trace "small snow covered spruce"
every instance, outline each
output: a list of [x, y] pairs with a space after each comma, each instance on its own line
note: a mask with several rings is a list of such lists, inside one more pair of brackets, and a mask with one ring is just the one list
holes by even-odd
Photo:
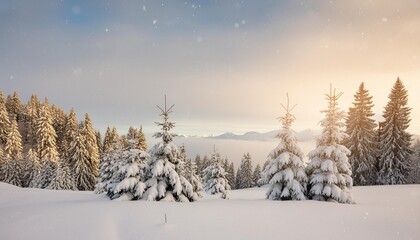
[[221, 159], [220, 155], [215, 149], [211, 156], [210, 163], [208, 167], [203, 170], [205, 182], [204, 191], [209, 194], [213, 194], [222, 193], [222, 198], [227, 199], [230, 192], [231, 188], [227, 179], [227, 173], [223, 167], [223, 163]]
[[199, 177], [196, 173], [196, 168], [195, 164], [191, 159], [187, 159], [185, 146], [184, 145], [180, 147], [180, 149], [179, 164], [178, 164], [176, 169], [180, 177], [181, 183], [183, 187], [183, 193], [184, 195], [188, 195], [192, 198], [197, 199], [202, 196], [201, 191], [202, 193], [203, 187]]
[[161, 126], [162, 131], [154, 134], [154, 138], [161, 138], [162, 141], [154, 145], [149, 151], [151, 158], [148, 164], [147, 172], [146, 191], [144, 194], [143, 198], [149, 201], [176, 201], [181, 202], [196, 201], [197, 199], [193, 188], [190, 189], [191, 183], [181, 182], [179, 174], [176, 170], [180, 161], [179, 157], [180, 153], [179, 149], [176, 145], [172, 143], [173, 138], [177, 135], [169, 132], [174, 126], [174, 123], [169, 121], [169, 114], [173, 106], [167, 109], [166, 104], [166, 95], [165, 97], [165, 105], [164, 109], [159, 107], [162, 113], [163, 123], [157, 123], [158, 126]]
[[62, 160], [58, 163], [56, 171], [53, 173], [51, 181], [47, 187], [46, 186], [47, 189], [60, 190], [73, 190], [73, 191], [77, 190], [77, 188], [73, 173], [70, 168], [67, 162], [66, 162]]
[[113, 200], [136, 200], [142, 197], [146, 187], [144, 182], [145, 180], [146, 163], [149, 157], [148, 153], [138, 149], [131, 149], [129, 150], [116, 150], [112, 155], [112, 157], [109, 162], [109, 174], [111, 175], [104, 186], [108, 196]]
[[[236, 189], [239, 189], [250, 188], [254, 186], [253, 170], [252, 165], [251, 155], [249, 153], [245, 153], [247, 154], [244, 154], [242, 159], [241, 164], [239, 167], [236, 178]], [[226, 167], [225, 166], [225, 171], [227, 171]]]
[[303, 160], [303, 153], [297, 145], [297, 142], [294, 131], [290, 129], [291, 125], [295, 118], [290, 112], [295, 107], [289, 108], [289, 101], [286, 108], [282, 105], [286, 112], [285, 117], [280, 117], [283, 127], [282, 131], [276, 136], [281, 140], [278, 146], [272, 150], [268, 157], [270, 161], [262, 173], [263, 181], [269, 183], [269, 187], [266, 193], [267, 199], [274, 200], [305, 200], [307, 181], [308, 181]]
[[344, 112], [339, 109], [337, 101], [342, 94], [337, 94], [330, 89], [330, 94], [325, 94], [328, 101], [328, 109], [323, 111], [327, 116], [321, 122], [321, 126], [324, 127], [323, 131], [315, 149], [308, 154], [310, 161], [307, 167], [307, 173], [309, 177], [309, 197], [315, 200], [324, 201], [332, 201], [342, 203], [353, 203], [352, 196], [350, 190], [353, 184], [348, 156], [350, 152], [346, 147], [340, 144], [347, 135], [340, 129], [345, 125], [341, 122], [344, 116]]

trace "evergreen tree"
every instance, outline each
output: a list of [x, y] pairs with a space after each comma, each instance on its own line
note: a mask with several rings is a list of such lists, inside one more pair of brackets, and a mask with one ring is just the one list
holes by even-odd
[[122, 146], [120, 141], [120, 137], [116, 128], [114, 126], [111, 132], [111, 141], [112, 147], [114, 150], [117, 149], [122, 149]]
[[134, 141], [135, 141], [137, 133], [137, 129], [131, 126], [130, 126], [128, 130], [127, 137], [127, 141], [133, 140]]
[[250, 188], [254, 186], [252, 162], [251, 157], [249, 153], [245, 153], [247, 154], [244, 154], [242, 159], [241, 164], [238, 170], [237, 177], [236, 182], [237, 180], [237, 186], [236, 184], [237, 189], [239, 189]]
[[120, 138], [119, 142], [120, 142], [121, 149], [125, 149], [123, 150], [129, 149], [129, 146], [128, 141], [125, 135], [122, 135]]
[[140, 126], [140, 130], [137, 132], [136, 137], [138, 145], [138, 149], [145, 151], [147, 151], [148, 148], [146, 139], [142, 129], [142, 126]]
[[95, 183], [95, 176], [93, 170], [92, 163], [90, 159], [90, 154], [87, 149], [85, 136], [84, 132], [81, 127], [77, 132], [74, 140], [71, 145], [69, 152], [71, 161], [74, 165], [72, 166], [74, 170], [73, 170], [76, 183], [77, 189], [83, 191], [89, 191], [94, 189]]
[[320, 122], [323, 129], [321, 136], [317, 143], [316, 149], [310, 152], [308, 156], [310, 160], [307, 169], [310, 185], [308, 194], [312, 199], [322, 201], [335, 201], [341, 203], [353, 203], [352, 196], [350, 190], [353, 184], [350, 167], [347, 156], [351, 153], [345, 146], [340, 144], [347, 135], [341, 129], [345, 124], [341, 122], [344, 117], [344, 112], [339, 109], [338, 104], [338, 100], [342, 93], [337, 94], [330, 89], [330, 94], [325, 95], [328, 102], [328, 109], [322, 112], [327, 116]]
[[7, 139], [4, 150], [5, 150], [6, 156], [7, 156], [12, 159], [16, 160], [20, 160], [22, 157], [22, 142], [20, 133], [18, 127], [17, 122], [14, 118], [13, 120], [12, 118], [10, 127], [7, 134]]
[[36, 132], [37, 128], [36, 126], [36, 122], [38, 118], [41, 104], [37, 96], [38, 95], [33, 94], [30, 99], [24, 107], [24, 121], [25, 135], [22, 134], [23, 139], [25, 144], [29, 144], [30, 148], [35, 148], [37, 139]]
[[56, 142], [57, 150], [59, 151], [59, 155], [64, 159], [65, 157], [66, 149], [63, 147], [66, 143], [65, 139], [65, 135], [67, 115], [65, 111], [53, 104], [50, 109], [52, 120], [52, 125], [56, 133]]
[[73, 173], [72, 172], [67, 162], [62, 160], [60, 160], [56, 170], [53, 174], [51, 180], [51, 181], [46, 188], [48, 189], [59, 190], [73, 190], [73, 191], [77, 190], [76, 184]]
[[0, 181], [4, 181], [4, 167], [5, 163], [4, 154], [2, 147], [0, 147]]
[[[203, 160], [202, 158], [201, 170], [200, 172], [202, 180], [203, 179], [205, 179], [205, 177], [204, 170], [211, 164], [211, 160], [209, 159], [207, 155], [204, 155]], [[230, 183], [233, 184], [235, 183]]]
[[413, 152], [411, 156], [411, 169], [408, 176], [407, 183], [412, 184], [420, 184], [420, 141], [418, 138], [413, 147]]
[[256, 186], [260, 187], [259, 181], [261, 177], [261, 169], [260, 164], [257, 164], [257, 165], [254, 170], [253, 175], [253, 180], [254, 186]]
[[110, 151], [104, 152], [101, 158], [99, 175], [97, 183], [95, 186], [95, 193], [98, 194], [107, 193], [109, 197], [110, 195], [108, 194], [113, 193], [113, 191], [111, 185], [111, 180], [114, 174], [118, 169], [121, 155], [121, 150], [116, 150], [118, 151]]
[[49, 161], [45, 161], [43, 165], [39, 174], [35, 176], [35, 177], [32, 183], [31, 181], [30, 187], [38, 188], [42, 188], [43, 189], [49, 186], [51, 182], [55, 172], [57, 169], [58, 165], [58, 161], [54, 161], [48, 160]]
[[99, 130], [98, 130], [96, 131], [95, 132], [96, 141], [97, 145], [99, 154], [99, 158], [102, 154], [103, 147], [101, 134]]
[[[85, 117], [85, 122], [83, 131], [85, 142], [86, 149], [88, 153], [88, 160], [90, 164], [91, 171], [95, 177], [95, 179], [98, 175], [99, 171], [99, 152], [96, 140], [96, 137], [95, 132], [93, 128], [91, 120], [88, 114], [86, 114]], [[94, 186], [95, 182], [91, 185]]]
[[[199, 197], [201, 197], [202, 186], [197, 177], [197, 176], [193, 175], [192, 172], [193, 171], [191, 163], [190, 162], [188, 166], [186, 165], [188, 160], [187, 158], [186, 149], [184, 145], [183, 144], [180, 148], [179, 153], [180, 153], [179, 157], [179, 161], [177, 165], [176, 166], [176, 170], [179, 176], [183, 189], [182, 193], [189, 199], [193, 199], [194, 201], [198, 200]], [[189, 181], [193, 179], [193, 182]]]
[[233, 162], [232, 161], [229, 165], [229, 166], [226, 172], [227, 172], [227, 179], [229, 183], [233, 183], [231, 184], [229, 185], [231, 185], [231, 189], [236, 189], [234, 188], [236, 180], [235, 175], [235, 171]]
[[268, 167], [266, 166], [270, 165], [270, 161], [271, 163], [270, 159], [267, 159], [264, 163], [262, 169], [262, 171], [260, 179], [258, 181], [258, 185], [260, 186], [264, 186], [262, 185], [268, 184], [267, 179], [264, 179], [263, 174], [264, 171], [269, 171], [265, 169]]
[[[78, 130], [78, 122], [76, 117], [76, 113], [74, 109], [75, 108], [71, 108], [69, 115], [66, 118], [65, 124], [64, 135], [62, 143], [62, 158], [68, 160], [69, 158], [69, 153], [70, 145], [74, 140], [75, 137]], [[69, 162], [70, 164], [70, 169], [74, 163]]]
[[15, 91], [12, 96], [7, 98], [6, 104], [7, 112], [8, 112], [10, 117], [15, 119], [15, 120], [19, 122], [21, 119], [21, 115], [23, 107], [23, 106], [20, 100], [18, 93]]
[[210, 165], [203, 170], [205, 182], [204, 189], [208, 194], [215, 194], [220, 193], [222, 194], [222, 198], [227, 199], [231, 188], [228, 182], [227, 178], [227, 174], [223, 168], [223, 163], [220, 157], [220, 155], [215, 149], [211, 156]]
[[197, 175], [201, 176], [201, 173], [203, 169], [202, 168], [202, 162], [201, 157], [198, 153], [195, 158], [196, 172]]
[[198, 197], [196, 193], [192, 192], [193, 189], [186, 189], [186, 187], [181, 180], [179, 175], [176, 170], [179, 163], [179, 158], [180, 154], [179, 149], [176, 145], [172, 143], [173, 138], [177, 135], [169, 132], [175, 125], [174, 123], [169, 121], [169, 113], [171, 113], [172, 105], [168, 110], [166, 104], [166, 95], [165, 98], [165, 109], [159, 108], [162, 112], [163, 122], [156, 125], [161, 126], [162, 131], [154, 134], [154, 138], [161, 138], [162, 141], [153, 146], [150, 151], [151, 159], [148, 164], [148, 179], [146, 182], [147, 189], [145, 193], [145, 198], [149, 201], [158, 201], [162, 200], [167, 201], [195, 201]]
[[59, 156], [56, 145], [56, 134], [54, 129], [52, 125], [52, 121], [47, 101], [41, 107], [38, 119], [37, 120], [37, 148], [38, 156], [42, 165], [43, 165], [48, 161], [58, 162]]
[[7, 129], [9, 128], [10, 124], [8, 113], [6, 109], [6, 105], [5, 104], [3, 95], [1, 91], [0, 92], [0, 146], [5, 144], [7, 140]]
[[370, 185], [376, 183], [376, 173], [375, 168], [377, 141], [375, 129], [377, 125], [372, 118], [375, 114], [371, 110], [373, 106], [372, 99], [365, 87], [363, 82], [354, 96], [355, 97], [354, 106], [349, 109], [348, 117], [346, 119], [346, 132], [349, 136], [345, 141], [345, 145], [351, 152], [349, 159], [353, 174], [354, 185]]
[[185, 177], [192, 186], [193, 187], [192, 191], [196, 193], [197, 193], [198, 197], [202, 197], [201, 191], [202, 193], [203, 189], [203, 188], [200, 177], [199, 176], [197, 173], [197, 167], [194, 161], [191, 160], [193, 159], [187, 158], [184, 165], [184, 175]]
[[295, 133], [291, 128], [291, 126], [295, 118], [291, 113], [296, 105], [290, 108], [288, 94], [287, 97], [287, 106], [281, 105], [285, 111], [285, 115], [279, 118], [283, 128], [277, 136], [280, 140], [280, 142], [277, 147], [272, 150], [269, 155], [270, 162], [264, 170], [263, 177], [269, 184], [269, 188], [266, 193], [267, 199], [274, 200], [306, 200], [306, 188], [308, 179], [305, 172], [305, 168], [303, 160], [303, 154], [297, 144]]
[[105, 137], [103, 143], [103, 152], [105, 153], [109, 152], [113, 150], [111, 139], [112, 138], [111, 133], [112, 135], [110, 127], [108, 126], [105, 133]]
[[41, 165], [35, 151], [34, 151], [31, 147], [26, 155], [25, 160], [23, 166], [24, 172], [22, 182], [23, 187], [33, 187], [33, 182], [37, 175], [38, 176], [41, 170]]
[[146, 188], [145, 182], [145, 174], [147, 165], [146, 163], [149, 156], [147, 153], [138, 149], [131, 149], [127, 150], [118, 150], [112, 153], [112, 159], [110, 162], [114, 165], [112, 173], [108, 181], [104, 186], [106, 190], [107, 194], [111, 199], [126, 200], [133, 200], [140, 199], [143, 195]]
[[410, 113], [411, 109], [407, 106], [408, 98], [408, 94], [401, 80], [398, 78], [389, 95], [389, 101], [385, 108], [383, 116], [385, 120], [384, 120], [380, 134], [380, 143], [381, 150], [379, 158], [379, 165], [378, 184], [405, 184], [407, 181], [407, 177], [409, 169], [409, 161], [411, 153], [410, 145], [411, 143], [411, 135], [406, 131], [409, 126], [410, 121]]
[[21, 136], [18, 129], [17, 123], [15, 118], [12, 118], [11, 123], [10, 129], [8, 130], [7, 139], [5, 147], [5, 161], [3, 165], [2, 164], [3, 170], [2, 170], [4, 177], [4, 182], [18, 186], [22, 186], [21, 176], [22, 172], [22, 167], [21, 163], [22, 155], [22, 149]]

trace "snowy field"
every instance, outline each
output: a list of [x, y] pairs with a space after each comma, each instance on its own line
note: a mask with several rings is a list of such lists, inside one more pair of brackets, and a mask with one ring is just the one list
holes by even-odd
[[[420, 185], [360, 187], [354, 187], [353, 194], [357, 204], [351, 205], [312, 201], [296, 202], [283, 202], [264, 200], [265, 187], [232, 191], [231, 200], [224, 200], [214, 196], [205, 195], [200, 201], [192, 203], [179, 203], [139, 201], [125, 202], [111, 201], [104, 196], [99, 196], [89, 192], [56, 191], [37, 189], [23, 189], [0, 182], [0, 240], [27, 239], [59, 240], [64, 239], [187, 239], [328, 239], [381, 239], [420, 239]], [[168, 223], [164, 223], [165, 213]]]

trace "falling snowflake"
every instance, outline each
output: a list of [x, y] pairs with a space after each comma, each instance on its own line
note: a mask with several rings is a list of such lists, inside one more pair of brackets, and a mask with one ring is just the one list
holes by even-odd
[[382, 22], [388, 22], [388, 19], [385, 17], [383, 17], [382, 20]]
[[10, 77], [10, 80], [13, 80], [14, 78], [14, 76], [12, 74]]
[[241, 22], [243, 25], [247, 23], [245, 22], [247, 21], [243, 20]]
[[142, 10], [146, 12], [147, 10], [146, 6], [144, 5], [143, 4]]
[[196, 39], [196, 41], [199, 43], [203, 41], [201, 40], [203, 40], [201, 36], [198, 36]]
[[107, 32], [110, 30], [107, 28], [104, 30]]
[[234, 26], [235, 28], [239, 28], [240, 24], [239, 26], [239, 23], [235, 23]]
[[153, 25], [156, 25], [157, 24], [157, 20], [155, 18], [153, 21]]

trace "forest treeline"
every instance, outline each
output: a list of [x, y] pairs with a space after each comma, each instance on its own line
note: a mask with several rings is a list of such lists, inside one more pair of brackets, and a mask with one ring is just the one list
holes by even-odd
[[253, 166], [251, 155], [245, 151], [238, 170], [227, 158], [222, 158], [216, 148], [210, 157], [197, 155], [194, 160], [187, 158], [186, 146], [176, 146], [172, 140], [177, 136], [170, 131], [176, 125], [168, 119], [173, 108], [166, 105], [159, 107], [163, 121], [156, 124], [162, 129], [153, 136], [162, 140], [149, 149], [142, 128], [130, 127], [127, 134], [119, 135], [115, 127], [108, 127], [103, 139], [100, 132], [94, 130], [90, 116], [86, 114], [83, 121], [78, 121], [74, 108], [67, 112], [46, 100], [40, 101], [35, 94], [23, 105], [17, 92], [6, 97], [0, 92], [0, 180], [17, 186], [66, 190], [93, 190], [97, 193], [105, 193], [112, 199], [133, 200], [137, 199], [179, 201], [197, 201], [202, 195], [202, 191], [212, 194], [221, 193], [223, 198], [228, 198], [229, 190], [253, 187], [269, 184], [266, 198], [276, 200], [295, 200], [314, 199], [350, 203], [354, 202], [350, 192], [351, 186], [420, 183], [420, 141], [412, 142], [412, 136], [407, 130], [410, 123], [410, 108], [408, 104], [408, 93], [399, 77], [389, 95], [389, 100], [384, 109], [382, 121], [378, 123], [374, 119], [372, 96], [362, 83], [355, 94], [353, 104], [346, 113], [337, 106], [341, 94], [331, 90], [326, 96], [328, 107], [323, 112], [326, 116], [321, 122], [323, 130], [314, 150], [308, 153], [309, 163], [303, 162], [304, 154], [299, 148], [292, 125], [295, 118], [292, 112], [294, 106], [283, 106], [285, 114], [280, 118], [283, 128], [279, 134], [279, 145], [270, 152], [264, 166]]

